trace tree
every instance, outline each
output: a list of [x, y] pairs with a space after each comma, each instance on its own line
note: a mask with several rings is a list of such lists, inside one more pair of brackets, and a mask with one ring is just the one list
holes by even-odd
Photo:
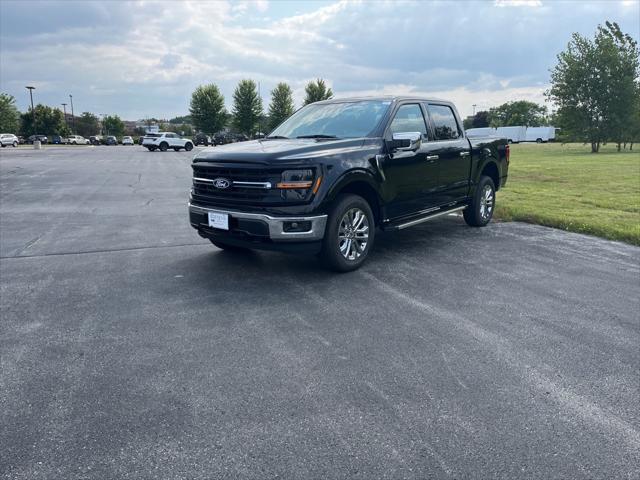
[[564, 133], [572, 139], [591, 143], [592, 152], [597, 153], [602, 142], [612, 138], [619, 143], [625, 135], [630, 135], [628, 126], [633, 123], [634, 106], [637, 105], [637, 96], [640, 89], [638, 85], [640, 76], [639, 55], [637, 44], [631, 37], [622, 33], [617, 24], [607, 22], [605, 27], [599, 26], [593, 41], [574, 32], [566, 50], [558, 54], [558, 62], [551, 72], [551, 88], [546, 94], [558, 107], [557, 115]]
[[491, 108], [488, 113], [489, 122], [492, 127], [513, 126], [539, 126], [546, 122], [547, 107], [530, 101], [520, 100], [505, 103], [497, 107]]
[[99, 121], [97, 116], [89, 112], [83, 112], [80, 116], [75, 118], [75, 122], [76, 134], [86, 137], [89, 137], [98, 134], [99, 130]]
[[275, 128], [286, 119], [293, 114], [295, 109], [293, 101], [291, 88], [285, 83], [278, 83], [276, 87], [271, 92], [271, 101], [269, 107], [269, 125], [271, 129]]
[[474, 128], [482, 128], [489, 127], [489, 111], [478, 111], [475, 115], [464, 118], [463, 125], [465, 129]]
[[234, 99], [233, 112], [233, 126], [240, 132], [252, 137], [259, 125], [262, 115], [262, 100], [258, 95], [256, 83], [252, 80], [245, 79], [240, 81], [234, 92], [233, 99]]
[[112, 135], [117, 137], [121, 137], [124, 133], [125, 127], [124, 123], [117, 114], [112, 116], [105, 116], [102, 123], [105, 135]]
[[614, 49], [606, 55], [610, 63], [609, 67], [612, 73], [611, 83], [611, 91], [616, 93], [610, 97], [610, 116], [606, 125], [607, 139], [615, 142], [619, 152], [623, 143], [627, 142], [633, 129], [634, 119], [638, 106], [638, 96], [640, 92], [640, 51], [635, 40], [628, 35], [623, 33], [618, 25], [607, 21], [605, 27], [599, 26], [595, 42], [604, 50]]
[[35, 106], [35, 125], [34, 127], [33, 114], [31, 109], [21, 115], [21, 132], [26, 136], [34, 134], [42, 134], [47, 135], [64, 134], [66, 129], [63, 112], [59, 109], [50, 107], [40, 104]]
[[214, 133], [220, 131], [226, 124], [228, 115], [225, 109], [224, 98], [217, 86], [214, 84], [201, 85], [196, 88], [192, 94], [190, 105], [190, 113], [192, 122], [196, 129], [203, 132]]
[[333, 95], [332, 89], [327, 87], [325, 81], [319, 78], [315, 81], [310, 81], [305, 87], [306, 97], [304, 103], [304, 105], [331, 98]]
[[20, 126], [20, 113], [15, 105], [15, 98], [11, 95], [3, 93], [0, 93], [0, 132], [17, 134]]

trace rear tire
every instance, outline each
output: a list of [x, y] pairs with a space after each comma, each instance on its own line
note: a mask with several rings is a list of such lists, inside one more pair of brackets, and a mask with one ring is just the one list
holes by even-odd
[[539, 139], [536, 139], [536, 143], [540, 144], [544, 142], [543, 141], [541, 138], [537, 138]]
[[241, 253], [242, 252], [246, 252], [250, 250], [249, 248], [232, 245], [221, 242], [216, 240], [210, 239], [209, 239], [212, 244], [218, 248], [224, 250], [231, 252]]
[[487, 225], [492, 218], [495, 207], [495, 188], [493, 180], [487, 176], [481, 176], [480, 180], [475, 191], [472, 201], [464, 211], [463, 216], [466, 222], [469, 226], [482, 227]]
[[375, 236], [375, 220], [370, 206], [364, 198], [353, 194], [346, 194], [338, 197], [328, 217], [320, 257], [325, 265], [335, 271], [342, 272], [352, 271], [360, 267], [365, 261], [373, 245]]
[[165, 152], [168, 150], [168, 144], [166, 142], [162, 142], [159, 146], [160, 151]]

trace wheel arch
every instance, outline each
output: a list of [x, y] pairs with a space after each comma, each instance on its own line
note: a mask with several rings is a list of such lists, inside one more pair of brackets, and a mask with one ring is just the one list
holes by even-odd
[[382, 200], [375, 180], [372, 174], [365, 171], [358, 170], [346, 172], [336, 181], [327, 194], [327, 202], [333, 203], [338, 196], [342, 194], [355, 194], [360, 196], [368, 202], [374, 215], [375, 224], [380, 225], [382, 221]]
[[489, 176], [493, 181], [496, 192], [500, 187], [500, 171], [497, 162], [492, 158], [481, 166], [480, 173], [478, 179], [483, 176]]

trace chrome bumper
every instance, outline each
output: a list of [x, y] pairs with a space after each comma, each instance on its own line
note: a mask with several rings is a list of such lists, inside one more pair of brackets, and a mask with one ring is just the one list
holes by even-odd
[[[324, 237], [324, 233], [327, 220], [327, 215], [310, 216], [298, 216], [276, 217], [264, 214], [260, 214], [243, 212], [218, 208], [211, 208], [194, 205], [189, 203], [189, 210], [195, 213], [205, 214], [211, 212], [227, 214], [233, 218], [261, 221], [267, 224], [270, 238], [275, 241], [305, 240], [309, 241], [320, 240]], [[304, 232], [284, 232], [284, 222], [310, 222], [311, 225], [309, 230]]]

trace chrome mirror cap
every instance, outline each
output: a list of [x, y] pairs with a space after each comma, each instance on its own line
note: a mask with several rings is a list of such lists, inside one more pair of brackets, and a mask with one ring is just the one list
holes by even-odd
[[392, 138], [396, 151], [416, 151], [421, 147], [422, 134], [419, 132], [397, 132], [392, 135]]

